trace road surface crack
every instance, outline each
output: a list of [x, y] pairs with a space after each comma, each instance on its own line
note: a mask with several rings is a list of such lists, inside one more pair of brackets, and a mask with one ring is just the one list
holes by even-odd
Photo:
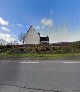
[[[36, 88], [29, 87], [17, 85], [12, 85], [5, 83], [1, 83], [0, 86], [11, 86], [19, 88], [28, 89], [26, 90], [31, 90], [40, 91], [38, 90], [45, 92], [63, 92], [61, 91], [57, 91], [59, 90], [53, 91], [55, 90], [48, 89]], [[66, 91], [65, 90], [65, 92], [66, 92]]]
[[[45, 92], [69, 92], [67, 91], [62, 91], [49, 89], [37, 88], [28, 87], [19, 85], [13, 85], [5, 83], [1, 83], [0, 86], [7, 86], [11, 87], [9, 86], [19, 88], [30, 90], [40, 91], [38, 90]], [[74, 91], [70, 91], [73, 92], [80, 92], [80, 90], [72, 90]]]

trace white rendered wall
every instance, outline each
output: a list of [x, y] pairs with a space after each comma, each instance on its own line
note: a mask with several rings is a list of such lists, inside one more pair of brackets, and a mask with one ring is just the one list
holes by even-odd
[[33, 27], [31, 27], [27, 33], [25, 37], [24, 43], [27, 44], [40, 44], [40, 36], [39, 35]]

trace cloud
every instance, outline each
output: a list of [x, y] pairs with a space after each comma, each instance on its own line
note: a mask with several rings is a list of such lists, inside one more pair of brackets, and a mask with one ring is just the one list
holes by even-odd
[[48, 34], [50, 38], [50, 43], [61, 42], [63, 42], [70, 41], [70, 37], [71, 33], [70, 32], [67, 28], [61, 27], [54, 29]]
[[[48, 33], [50, 39], [50, 43], [63, 42], [68, 42], [79, 41], [80, 39], [80, 30], [79, 32], [80, 29], [77, 30], [77, 28], [75, 32], [75, 30], [70, 28], [66, 26], [60, 26], [62, 27], [54, 28], [53, 28], [51, 32]], [[48, 29], [48, 31], [49, 31], [49, 30]]]
[[0, 44], [6, 45], [5, 44], [6, 42], [2, 39], [0, 39]]
[[37, 30], [40, 30], [41, 28], [41, 26], [35, 26], [33, 27]]
[[0, 33], [0, 43], [3, 42], [3, 45], [5, 41], [5, 44], [11, 43], [15, 43], [16, 42], [16, 38], [12, 35], [8, 34]]
[[38, 26], [35, 28], [39, 29], [42, 27]]
[[8, 25], [9, 23], [9, 22], [0, 17], [0, 25]]
[[9, 29], [5, 27], [1, 27], [3, 31], [9, 32], [10, 30]]
[[43, 18], [41, 21], [41, 23], [45, 26], [52, 26], [53, 25], [53, 21], [54, 20], [50, 19]]
[[49, 42], [52, 43], [63, 42], [67, 42], [80, 41], [80, 28], [75, 29], [70, 27], [71, 26], [62, 25], [61, 26], [53, 27], [46, 28], [46, 33], [45, 31], [41, 31], [40, 29], [41, 36], [47, 36], [48, 34], [49, 38]]
[[24, 25], [20, 24], [16, 24], [19, 26], [17, 27], [22, 27]]

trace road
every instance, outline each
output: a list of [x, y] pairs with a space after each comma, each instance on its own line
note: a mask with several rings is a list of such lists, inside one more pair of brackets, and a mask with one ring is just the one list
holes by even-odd
[[27, 60], [28, 61], [24, 60], [22, 61], [20, 60], [0, 60], [0, 92], [80, 92], [80, 63], [76, 62], [78, 63], [69, 63], [66, 61], [68, 63], [65, 63], [65, 61], [51, 61], [47, 60], [41, 61], [37, 60], [39, 61], [31, 60], [33, 61]]

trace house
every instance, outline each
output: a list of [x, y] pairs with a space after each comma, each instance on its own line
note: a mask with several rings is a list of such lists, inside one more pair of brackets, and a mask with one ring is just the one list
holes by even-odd
[[40, 33], [39, 32], [37, 33], [35, 28], [32, 26], [31, 25], [25, 36], [24, 40], [24, 44], [49, 44], [49, 37], [48, 36], [46, 37], [40, 37]]
[[49, 44], [49, 37], [48, 36], [46, 37], [40, 37], [40, 43], [43, 44]]

